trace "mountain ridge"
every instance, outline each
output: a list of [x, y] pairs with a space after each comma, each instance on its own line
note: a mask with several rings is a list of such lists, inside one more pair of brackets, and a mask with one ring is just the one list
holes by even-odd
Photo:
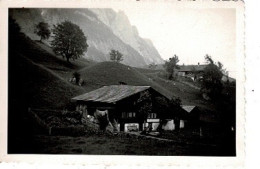
[[160, 55], [156, 48], [154, 46], [151, 40], [143, 38], [140, 37], [137, 27], [131, 24], [127, 16], [124, 12], [125, 11], [120, 11], [116, 12], [111, 9], [89, 9], [93, 12], [96, 13], [98, 18], [113, 31], [113, 33], [119, 37], [122, 41], [131, 46], [142, 56], [143, 56], [146, 63], [147, 64], [154, 63], [159, 64], [163, 63], [163, 60]]
[[[120, 51], [124, 56], [124, 60], [121, 62], [130, 66], [139, 67], [145, 66], [150, 63], [159, 62], [161, 61], [160, 55], [157, 59], [147, 59], [147, 55], [153, 56], [152, 52], [156, 53], [157, 50], [152, 46], [145, 43], [142, 45], [141, 49], [145, 51], [146, 55], [145, 56], [139, 51], [130, 43], [125, 43], [126, 40], [121, 38], [107, 25], [102, 21], [101, 21], [99, 16], [91, 10], [87, 9], [53, 9], [46, 8], [42, 9], [10, 9], [10, 14], [18, 23], [22, 27], [22, 31], [28, 36], [32, 39], [40, 39], [34, 32], [34, 25], [41, 21], [45, 21], [49, 24], [51, 29], [55, 25], [63, 21], [68, 20], [80, 26], [84, 33], [87, 38], [87, 42], [89, 46], [87, 51], [83, 57], [91, 60], [101, 62], [110, 60], [109, 53], [111, 49], [115, 49]], [[108, 11], [106, 16], [114, 17], [111, 8], [110, 15]], [[51, 39], [46, 43], [50, 43]]]

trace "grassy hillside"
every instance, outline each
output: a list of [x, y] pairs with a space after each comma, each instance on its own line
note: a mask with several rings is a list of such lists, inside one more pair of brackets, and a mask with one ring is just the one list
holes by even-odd
[[183, 104], [190, 105], [196, 105], [206, 110], [211, 110], [211, 111], [215, 109], [214, 105], [209, 102], [203, 100], [199, 90], [191, 87], [181, 82], [175, 81], [171, 81], [163, 79], [158, 76], [158, 71], [154, 70], [135, 68], [118, 63], [112, 62], [103, 62], [81, 69], [79, 72], [86, 83], [83, 87], [88, 91], [93, 90], [105, 85], [112, 85], [119, 84], [120, 81], [128, 84], [129, 85], [145, 85], [152, 86], [156, 90], [170, 98], [174, 96], [175, 97], [180, 97]]
[[[9, 75], [12, 77], [16, 77], [16, 72], [21, 72], [24, 74], [18, 77], [24, 77], [19, 81], [25, 84], [23, 89], [26, 93], [27, 101], [29, 106], [44, 107], [63, 108], [69, 102], [71, 97], [96, 89], [105, 85], [112, 85], [119, 84], [119, 82], [124, 82], [130, 85], [148, 85], [170, 98], [173, 96], [181, 98], [183, 104], [196, 105], [206, 110], [215, 110], [214, 105], [209, 102], [204, 101], [201, 96], [200, 91], [180, 82], [175, 82], [166, 80], [157, 75], [160, 70], [156, 70], [137, 68], [131, 67], [123, 64], [112, 62], [103, 62], [97, 63], [81, 58], [73, 61], [69, 64], [60, 56], [55, 55], [51, 48], [46, 44], [37, 41], [33, 41], [28, 38], [23, 37], [23, 38], [20, 48], [16, 49], [13, 55], [17, 55], [16, 58], [20, 58], [19, 65], [15, 65], [18, 61], [10, 61], [11, 67], [14, 67], [14, 73]], [[76, 70], [81, 74], [81, 78], [85, 80], [85, 84], [81, 87], [74, 85], [68, 82], [69, 79]], [[26, 67], [27, 72], [22, 71], [23, 67]]]
[[[32, 69], [29, 71], [35, 73], [34, 77], [28, 77], [31, 85], [28, 89], [29, 91], [34, 90], [32, 97], [32, 101], [31, 105], [34, 106], [62, 107], [64, 104], [69, 102], [69, 98], [78, 94], [96, 89], [102, 86], [119, 84], [119, 82], [124, 82], [130, 85], [148, 85], [153, 87], [154, 89], [171, 98], [173, 96], [181, 98], [183, 104], [197, 105], [206, 109], [211, 106], [202, 99], [199, 91], [188, 86], [180, 82], [175, 82], [164, 80], [158, 76], [158, 70], [135, 68], [123, 64], [112, 62], [103, 62], [97, 63], [89, 61], [83, 58], [73, 61], [69, 64], [60, 56], [55, 55], [51, 48], [46, 44], [31, 40], [28, 38], [24, 38], [22, 45], [24, 47], [15, 53], [21, 55], [25, 63], [19, 62], [26, 67]], [[69, 83], [68, 80], [76, 70], [81, 74], [81, 78], [84, 79], [85, 83], [82, 87], [77, 86]], [[67, 98], [63, 105], [60, 99], [55, 98], [60, 96], [64, 99]], [[55, 84], [54, 80], [59, 80], [58, 86]], [[36, 100], [38, 93], [41, 97]], [[49, 81], [47, 86], [44, 80]], [[45, 78], [39, 78], [42, 76], [46, 76]], [[37, 85], [37, 90], [33, 88]], [[41, 79], [40, 83], [36, 80]], [[69, 91], [74, 89], [78, 92], [73, 91]], [[34, 71], [37, 67], [38, 71]], [[69, 90], [65, 88], [73, 88]], [[44, 104], [40, 104], [42, 100]], [[38, 74], [40, 74], [38, 78]]]
[[9, 101], [12, 106], [15, 106], [15, 104], [23, 105], [25, 107], [38, 107], [59, 108], [63, 107], [70, 102], [70, 98], [85, 91], [84, 88], [70, 84], [69, 82], [64, 81], [62, 77], [55, 73], [52, 69], [65, 71], [69, 72], [81, 66], [77, 65], [70, 65], [62, 60], [51, 55], [34, 42], [28, 39], [24, 38], [21, 42], [20, 47], [15, 49], [10, 48], [9, 61]]
[[31, 150], [31, 139], [33, 130], [30, 118], [27, 113], [29, 107], [35, 108], [62, 109], [70, 102], [71, 97], [72, 97], [85, 92], [85, 89], [81, 87], [75, 86], [63, 80], [63, 78], [53, 71], [50, 67], [61, 70], [71, 71], [75, 68], [81, 68], [77, 65], [70, 65], [55, 56], [51, 55], [33, 41], [21, 34], [13, 43], [9, 43], [8, 60], [8, 134], [8, 152], [26, 152]]

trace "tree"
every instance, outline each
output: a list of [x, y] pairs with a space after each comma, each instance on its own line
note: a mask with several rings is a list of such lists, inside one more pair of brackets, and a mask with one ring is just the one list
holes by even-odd
[[156, 97], [155, 100], [154, 108], [157, 113], [158, 113], [158, 117], [160, 118], [160, 122], [158, 127], [157, 130], [160, 131], [162, 130], [162, 126], [167, 123], [167, 119], [174, 119], [175, 126], [177, 126], [174, 128], [178, 129], [181, 117], [183, 116], [184, 112], [182, 108], [181, 107], [181, 100], [178, 98], [173, 98], [170, 100], [165, 99], [167, 98], [161, 97]]
[[78, 25], [74, 24], [69, 21], [65, 21], [57, 25], [54, 25], [53, 33], [54, 35], [54, 39], [51, 43], [53, 49], [55, 53], [60, 55], [64, 58], [66, 58], [68, 63], [70, 63], [70, 59], [74, 60], [79, 58], [86, 52], [88, 47], [87, 40], [83, 32]]
[[35, 28], [34, 32], [39, 36], [40, 36], [40, 41], [42, 41], [44, 39], [48, 39], [50, 37], [51, 33], [51, 31], [50, 31], [48, 23], [43, 22], [39, 22], [36, 26], [35, 24]]
[[181, 107], [181, 102], [180, 98], [172, 98], [169, 102], [169, 110], [170, 114], [169, 117], [173, 119], [174, 119], [175, 126], [175, 130], [178, 130], [180, 127], [180, 119], [182, 119], [184, 117], [185, 113]]
[[149, 68], [152, 69], [156, 69], [157, 65], [155, 63], [151, 63], [150, 65], [149, 63]]
[[178, 64], [179, 60], [177, 55], [174, 55], [171, 59], [170, 57], [168, 61], [166, 61], [164, 66], [166, 70], [169, 75], [168, 74], [168, 79], [171, 80], [175, 78], [174, 72], [176, 68], [177, 69], [180, 67], [176, 64]]
[[219, 62], [215, 63], [211, 57], [212, 56], [207, 55], [206, 54], [205, 59], [208, 63], [209, 64], [205, 67], [203, 76], [202, 81], [202, 89], [201, 87], [202, 92], [206, 94], [212, 99], [216, 99], [220, 96], [222, 88], [222, 81], [221, 81], [223, 74], [223, 64]]
[[139, 121], [139, 126], [140, 130], [142, 128], [142, 124], [148, 116], [148, 114], [152, 113], [152, 102], [151, 93], [150, 95], [149, 91], [145, 91], [140, 94], [140, 96], [137, 101], [135, 106], [137, 114]]
[[119, 62], [123, 60], [123, 54], [122, 54], [117, 50], [112, 49], [109, 54], [110, 56], [110, 60], [115, 62]]
[[157, 113], [160, 120], [159, 124], [157, 128], [158, 131], [162, 131], [162, 126], [167, 123], [168, 114], [169, 110], [169, 103], [167, 99], [163, 97], [157, 97], [156, 96], [155, 101], [153, 105], [154, 109]]

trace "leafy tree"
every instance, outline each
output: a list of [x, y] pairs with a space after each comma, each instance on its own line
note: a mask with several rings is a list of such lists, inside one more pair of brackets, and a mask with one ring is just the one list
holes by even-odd
[[223, 74], [223, 66], [221, 62], [214, 63], [213, 59], [208, 55], [207, 56], [206, 54], [205, 59], [208, 63], [209, 64], [205, 67], [202, 82], [202, 89], [201, 87], [202, 92], [207, 94], [211, 99], [216, 99], [220, 96], [222, 88], [222, 81], [221, 81]]
[[155, 100], [155, 104], [153, 105], [155, 110], [157, 113], [159, 118], [162, 119], [166, 119], [168, 118], [168, 114], [167, 113], [169, 110], [169, 103], [167, 99], [163, 97], [156, 97]]
[[169, 58], [169, 60], [165, 62], [165, 65], [164, 66], [166, 70], [169, 75], [168, 74], [168, 79], [171, 80], [175, 78], [174, 72], [176, 68], [177, 69], [180, 67], [176, 64], [178, 64], [179, 60], [177, 55], [175, 55], [171, 58]]
[[122, 54], [117, 50], [112, 49], [109, 54], [110, 56], [110, 60], [116, 62], [121, 62], [123, 59], [123, 54]]
[[78, 25], [74, 24], [69, 21], [65, 21], [57, 25], [54, 25], [53, 33], [54, 35], [54, 39], [51, 43], [53, 49], [55, 53], [60, 55], [64, 58], [66, 58], [68, 63], [71, 62], [68, 60], [73, 59], [77, 59], [83, 55], [87, 50], [88, 46], [87, 41], [87, 39], [83, 32]]
[[176, 128], [177, 130], [180, 122], [180, 119], [183, 115], [184, 113], [182, 108], [181, 107], [181, 100], [178, 98], [173, 98], [170, 100], [168, 100], [163, 97], [156, 97], [154, 107], [157, 113], [158, 113], [158, 117], [160, 118], [160, 122], [158, 127], [157, 130], [160, 131], [162, 130], [162, 126], [168, 121], [165, 119], [173, 119], [175, 120]]
[[149, 113], [152, 113], [152, 101], [151, 94], [147, 91], [142, 93], [141, 94], [137, 101], [135, 106], [138, 117], [139, 121], [139, 127], [141, 127], [142, 121], [143, 123], [145, 119], [147, 119]]
[[170, 118], [174, 119], [175, 126], [175, 130], [178, 130], [180, 126], [180, 119], [184, 117], [185, 113], [183, 109], [181, 107], [181, 102], [180, 98], [172, 98], [169, 102], [169, 106]]
[[39, 22], [36, 26], [35, 24], [35, 28], [34, 32], [39, 36], [40, 36], [40, 40], [41, 42], [44, 38], [44, 40], [49, 38], [51, 34], [51, 31], [50, 31], [48, 23], [43, 22]]
[[150, 65], [149, 63], [149, 68], [152, 69], [156, 69], [157, 65], [155, 63], [151, 63]]

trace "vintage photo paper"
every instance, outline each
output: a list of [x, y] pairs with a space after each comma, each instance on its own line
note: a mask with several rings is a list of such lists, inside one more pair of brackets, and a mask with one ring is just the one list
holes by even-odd
[[1, 63], [1, 151], [1, 162], [60, 163], [112, 166], [119, 165], [174, 166], [242, 166], [244, 162], [244, 106], [245, 102], [244, 95], [244, 3], [240, 1], [134, 1], [130, 0], [124, 1], [107, 1], [1, 1]]

